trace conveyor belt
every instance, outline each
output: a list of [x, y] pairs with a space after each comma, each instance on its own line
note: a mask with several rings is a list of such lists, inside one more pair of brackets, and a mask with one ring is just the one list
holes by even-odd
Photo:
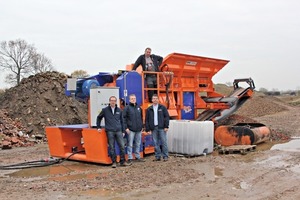
[[249, 97], [247, 96], [242, 96], [247, 93], [248, 90], [253, 89], [249, 87], [250, 88], [243, 89], [245, 88], [237, 88], [227, 97], [223, 97], [205, 98], [204, 101], [208, 103], [228, 103], [229, 106], [230, 104], [230, 108], [225, 110], [221, 109], [214, 109], [206, 110], [199, 114], [196, 120], [199, 121], [205, 121], [214, 119], [214, 121], [219, 121], [229, 116], [237, 110]]

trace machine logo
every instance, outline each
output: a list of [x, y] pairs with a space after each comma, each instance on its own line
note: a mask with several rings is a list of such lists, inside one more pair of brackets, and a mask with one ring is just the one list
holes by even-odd
[[195, 61], [188, 61], [187, 60], [186, 65], [196, 66], [197, 64], [197, 62]]

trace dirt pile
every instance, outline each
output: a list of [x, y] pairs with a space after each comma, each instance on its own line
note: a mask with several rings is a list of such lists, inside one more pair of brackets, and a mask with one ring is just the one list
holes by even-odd
[[[22, 131], [31, 137], [35, 137], [39, 135], [45, 136], [44, 129], [46, 126], [50, 126], [70, 124], [78, 124], [87, 123], [87, 104], [81, 103], [65, 95], [65, 86], [68, 77], [66, 74], [55, 72], [47, 72], [34, 75], [22, 80], [20, 84], [7, 90], [0, 98], [0, 107], [7, 114], [6, 118], [10, 118], [14, 121], [16, 121], [23, 125]], [[16, 128], [20, 131], [20, 128]]]
[[270, 96], [266, 96], [257, 92], [252, 98], [247, 101], [240, 107], [236, 113], [225, 119], [217, 125], [234, 125], [238, 123], [261, 123], [269, 127], [271, 131], [271, 140], [275, 141], [282, 140], [289, 140], [290, 136], [289, 130], [271, 126], [272, 123], [265, 123], [261, 122], [258, 118], [262, 116], [268, 115], [272, 115], [289, 110], [289, 105], [285, 102], [275, 97]]

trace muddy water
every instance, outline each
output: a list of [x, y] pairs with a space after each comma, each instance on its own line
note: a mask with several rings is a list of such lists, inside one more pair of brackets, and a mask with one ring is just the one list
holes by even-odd
[[272, 146], [271, 150], [278, 150], [287, 151], [296, 152], [300, 152], [300, 139], [295, 139], [293, 140], [292, 140], [286, 143], [281, 144], [277, 144], [273, 146]]
[[[38, 167], [25, 169], [14, 172], [8, 175], [11, 177], [28, 178], [38, 177], [49, 176], [63, 175], [74, 173], [78, 173], [83, 172], [89, 170], [94, 170], [99, 168], [99, 166], [86, 164], [84, 163], [75, 163], [71, 162], [66, 165], [55, 165], [43, 167]], [[64, 178], [61, 176], [56, 179], [60, 180], [69, 179], [66, 177]], [[69, 175], [70, 177], [69, 178], [70, 180], [75, 178], [76, 179], [76, 177]], [[81, 176], [77, 178], [83, 178], [84, 175], [80, 174]]]

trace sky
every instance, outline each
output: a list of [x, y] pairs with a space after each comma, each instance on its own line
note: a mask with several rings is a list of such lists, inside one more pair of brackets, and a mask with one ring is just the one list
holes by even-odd
[[[38, 52], [43, 54], [51, 60], [56, 70], [69, 74], [76, 70], [82, 69], [87, 71], [90, 75], [95, 75], [101, 72], [116, 72], [120, 69], [125, 69], [126, 65], [134, 63], [138, 56], [144, 53], [145, 47], [151, 47], [154, 54], [164, 57], [173, 52], [222, 59], [231, 61], [213, 77], [213, 83], [227, 83], [239, 78], [252, 78], [257, 89], [264, 88], [268, 90], [300, 90], [300, 65], [298, 61], [300, 50], [300, 0], [253, 0], [249, 1], [233, 0], [156, 0], [149, 1], [137, 0], [47, 0], [0, 0], [0, 41], [6, 41], [22, 39], [35, 46]], [[7, 72], [2, 71], [0, 77], [0, 88], [8, 87], [4, 82], [4, 77]]]

